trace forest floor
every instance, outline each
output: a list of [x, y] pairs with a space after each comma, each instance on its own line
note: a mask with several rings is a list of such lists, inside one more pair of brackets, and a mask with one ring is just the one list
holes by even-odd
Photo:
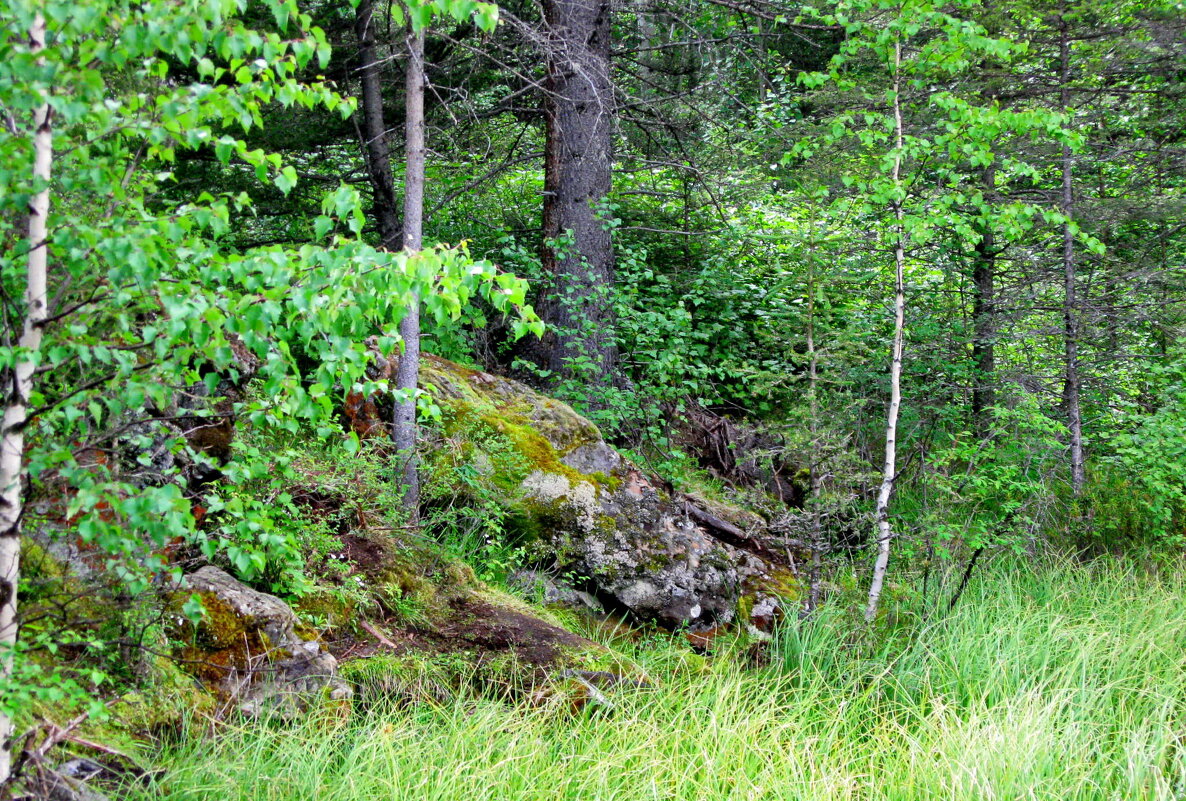
[[722, 649], [707, 658], [692, 652], [682, 638], [656, 635], [614, 643], [654, 679], [650, 687], [617, 689], [607, 705], [590, 704], [575, 715], [565, 703], [507, 703], [465, 694], [443, 703], [379, 704], [350, 716], [311, 717], [297, 724], [225, 723], [213, 736], [201, 725], [150, 755], [161, 769], [156, 785], [129, 789], [132, 798], [225, 801], [311, 799], [350, 801], [365, 799], [589, 801], [815, 799], [1181, 799], [1186, 791], [1186, 583], [1176, 571], [1149, 572], [1110, 562], [989, 565], [975, 578], [955, 611], [939, 620], [903, 620], [890, 634], [872, 643], [839, 607], [826, 607], [809, 623], [784, 626], [763, 664], [755, 665], [751, 651]]

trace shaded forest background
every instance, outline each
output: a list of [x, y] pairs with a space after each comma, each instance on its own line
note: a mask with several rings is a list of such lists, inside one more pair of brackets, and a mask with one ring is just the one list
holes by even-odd
[[[900, 202], [907, 221], [899, 490], [906, 527], [958, 542], [1026, 542], [1057, 531], [1076, 547], [1105, 548], [1180, 536], [1182, 263], [1182, 16], [1172, 4], [1127, 3], [962, 5], [948, 10], [983, 33], [954, 32], [920, 12], [907, 47], [900, 98], [906, 137], [898, 198], [883, 163], [890, 151], [892, 66], [873, 40], [904, 12], [878, 3], [813, 9], [774, 3], [555, 3], [501, 6], [502, 22], [492, 35], [467, 22], [430, 29], [426, 42], [428, 143], [425, 238], [459, 243], [531, 282], [531, 300], [551, 328], [542, 340], [514, 340], [488, 307], [466, 310], [462, 326], [427, 324], [425, 349], [537, 381], [594, 418], [614, 439], [668, 472], [694, 453], [672, 428], [713, 441], [707, 464], [728, 481], [762, 461], [796, 506], [811, 494], [830, 508], [871, 501], [882, 457], [893, 331], [895, 210]], [[260, 146], [283, 153], [302, 178], [297, 191], [256, 194], [255, 214], [235, 225], [231, 242], [241, 247], [309, 239], [320, 189], [345, 181], [370, 194], [374, 221], [402, 195], [399, 165], [406, 61], [402, 28], [378, 8], [372, 53], [387, 136], [398, 160], [393, 177], [377, 177], [358, 118], [274, 110], [256, 135]], [[356, 14], [329, 6], [310, 10], [336, 47], [325, 76], [364, 101]], [[253, 190], [249, 168], [227, 168], [200, 152], [178, 164], [176, 190]], [[588, 30], [548, 23], [579, 11]], [[740, 420], [762, 431], [739, 435], [730, 427]], [[945, 39], [958, 54], [929, 46]]]

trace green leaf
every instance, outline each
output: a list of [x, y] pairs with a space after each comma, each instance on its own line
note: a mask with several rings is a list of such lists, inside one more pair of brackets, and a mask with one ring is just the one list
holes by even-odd
[[197, 594], [191, 594], [181, 608], [182, 613], [191, 624], [197, 625], [205, 615], [206, 611], [201, 599]]
[[277, 187], [283, 194], [288, 195], [292, 189], [297, 183], [298, 177], [294, 167], [290, 166], [286, 166], [281, 169], [279, 174], [275, 177], [274, 182]]

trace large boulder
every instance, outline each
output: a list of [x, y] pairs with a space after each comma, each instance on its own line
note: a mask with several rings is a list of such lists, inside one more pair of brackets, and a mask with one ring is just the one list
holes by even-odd
[[670, 627], [711, 628], [736, 621], [765, 628], [797, 589], [789, 553], [769, 536], [761, 517], [727, 504], [675, 492], [622, 457], [604, 441], [596, 426], [565, 404], [540, 394], [520, 382], [464, 367], [434, 356], [426, 356], [420, 382], [443, 410], [446, 435], [453, 446], [434, 449], [428, 459], [463, 461], [497, 490], [510, 511], [510, 532], [544, 545], [562, 569], [585, 577], [604, 601]]
[[226, 698], [233, 699], [244, 713], [257, 714], [266, 710], [287, 713], [304, 709], [311, 700], [341, 701], [350, 698], [352, 688], [337, 676], [337, 661], [310, 632], [303, 632], [290, 605], [276, 597], [250, 588], [217, 567], [207, 566], [185, 577], [183, 595], [197, 594], [206, 612], [196, 626], [182, 623], [182, 636], [188, 644], [179, 655], [181, 664]]

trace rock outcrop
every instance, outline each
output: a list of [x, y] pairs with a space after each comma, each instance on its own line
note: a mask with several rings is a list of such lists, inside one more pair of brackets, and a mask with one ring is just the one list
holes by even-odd
[[300, 710], [313, 700], [345, 701], [351, 694], [351, 687], [337, 676], [337, 661], [311, 633], [302, 634], [294, 611], [281, 599], [250, 588], [217, 567], [207, 566], [185, 577], [183, 597], [195, 592], [206, 610], [196, 627], [187, 621], [180, 626], [187, 645], [180, 655], [180, 663], [227, 699], [233, 699], [244, 713], [253, 714], [274, 710], [283, 714]]
[[420, 381], [442, 408], [446, 433], [454, 447], [434, 450], [429, 459], [462, 461], [496, 488], [510, 512], [510, 532], [545, 547], [560, 568], [586, 577], [604, 601], [670, 627], [710, 628], [735, 621], [766, 628], [798, 587], [787, 553], [767, 537], [762, 519], [741, 509], [674, 492], [619, 455], [602, 438], [596, 426], [563, 403], [536, 392], [520, 382], [463, 367], [433, 356], [425, 357]]

